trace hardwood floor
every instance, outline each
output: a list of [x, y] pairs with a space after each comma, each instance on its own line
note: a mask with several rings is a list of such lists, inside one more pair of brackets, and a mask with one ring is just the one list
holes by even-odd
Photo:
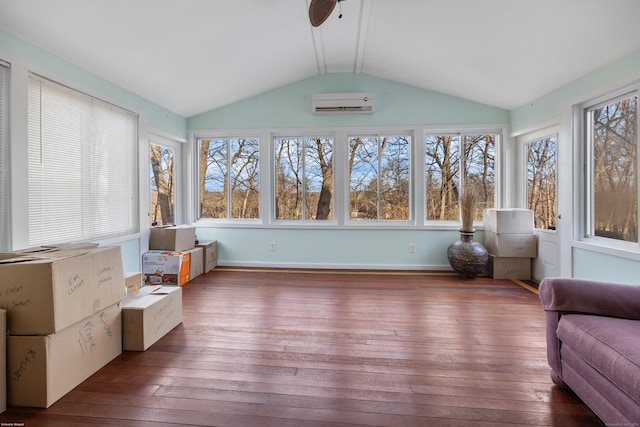
[[544, 317], [537, 294], [512, 281], [481, 278], [462, 280], [447, 274], [412, 272], [248, 271], [219, 268], [192, 281], [183, 288], [183, 323], [145, 352], [125, 352], [48, 409], [10, 408], [0, 416], [0, 423], [23, 423], [28, 426], [118, 425], [135, 426], [189, 425], [204, 426], [487, 426], [602, 426], [598, 419], [573, 396], [555, 387], [550, 380], [545, 347]]

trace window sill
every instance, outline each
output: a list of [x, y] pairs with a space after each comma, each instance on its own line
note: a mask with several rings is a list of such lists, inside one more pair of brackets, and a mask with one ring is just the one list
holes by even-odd
[[624, 258], [636, 261], [640, 261], [640, 246], [636, 243], [630, 243], [622, 242], [615, 244], [608, 242], [607, 239], [597, 239], [585, 238], [584, 240], [578, 241], [573, 241], [572, 246], [575, 248], [617, 257]]

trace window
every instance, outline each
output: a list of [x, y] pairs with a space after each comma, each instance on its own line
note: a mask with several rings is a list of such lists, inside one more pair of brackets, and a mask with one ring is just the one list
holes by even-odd
[[30, 75], [28, 90], [28, 211], [29, 225], [28, 240], [30, 245], [35, 245], [84, 240], [94, 240], [137, 232], [139, 227], [137, 115], [82, 93], [34, 75]]
[[494, 207], [495, 189], [495, 156], [497, 135], [491, 134], [448, 134], [443, 135], [425, 135], [425, 162], [426, 220], [447, 221], [459, 221], [459, 198], [463, 188], [475, 191], [477, 195], [477, 209], [476, 220], [482, 220], [482, 209]]
[[150, 202], [151, 210], [151, 226], [159, 226], [173, 224], [175, 223], [175, 170], [174, 166], [175, 152], [174, 148], [158, 144], [152, 142], [150, 145], [150, 184], [151, 198]]
[[634, 91], [619, 97], [610, 99], [585, 109], [586, 131], [590, 164], [590, 180], [587, 194], [589, 218], [587, 235], [601, 237], [628, 242], [638, 242], [638, 121], [637, 117], [638, 107], [638, 92]]
[[[482, 220], [482, 209], [495, 206], [496, 149], [500, 133], [493, 130], [428, 134], [426, 128], [388, 128], [331, 129], [267, 129], [247, 131], [249, 135], [239, 135], [233, 130], [193, 136], [193, 154], [198, 163], [198, 194], [194, 198], [195, 217], [205, 223], [210, 220], [232, 226], [321, 227], [414, 227], [447, 221], [446, 226], [455, 226], [459, 221], [459, 194], [463, 188], [474, 188], [478, 199], [476, 220]], [[415, 134], [425, 135], [424, 145], [414, 146]], [[427, 187], [423, 193], [423, 181]]]
[[8, 167], [9, 163], [7, 158], [8, 152], [8, 99], [9, 95], [8, 90], [9, 68], [9, 64], [0, 61], [0, 251], [9, 249], [7, 240], [8, 232], [7, 223], [6, 219], [8, 206], [4, 203], [9, 200], [7, 196], [8, 192]]
[[230, 138], [198, 138], [200, 174], [199, 184], [200, 218], [221, 219], [258, 219], [260, 215], [259, 169], [260, 147], [260, 140], [255, 138], [228, 137]]
[[411, 164], [410, 159], [411, 137], [407, 135], [395, 135], [393, 136], [349, 136], [348, 142], [349, 206], [351, 220], [379, 221], [407, 221], [411, 219], [410, 208], [410, 188]]
[[529, 142], [526, 147], [527, 157], [527, 208], [533, 211], [534, 215], [534, 227], [538, 229], [555, 230], [556, 226], [556, 206], [557, 194], [556, 181], [556, 156], [557, 136], [554, 135]]
[[333, 214], [333, 138], [327, 137], [276, 137], [274, 141], [275, 165], [275, 218], [279, 220], [333, 220]]
[[426, 216], [426, 220], [455, 221], [459, 219], [458, 203], [460, 182], [460, 135], [427, 135], [426, 140]]

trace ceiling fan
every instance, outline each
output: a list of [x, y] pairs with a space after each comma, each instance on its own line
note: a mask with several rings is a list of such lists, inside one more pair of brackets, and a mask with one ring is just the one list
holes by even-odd
[[[336, 5], [336, 3], [340, 3], [345, 0], [311, 0], [309, 8], [309, 18], [312, 26], [317, 27], [321, 25], [331, 14]], [[343, 17], [340, 9], [339, 19]], [[341, 10], [341, 4], [340, 7]]]

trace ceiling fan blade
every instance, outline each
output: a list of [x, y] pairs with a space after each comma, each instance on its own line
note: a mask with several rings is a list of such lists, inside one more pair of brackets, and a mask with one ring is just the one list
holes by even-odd
[[331, 14], [336, 5], [337, 1], [335, 0], [311, 0], [309, 11], [309, 18], [312, 26], [317, 27], [323, 23]]

